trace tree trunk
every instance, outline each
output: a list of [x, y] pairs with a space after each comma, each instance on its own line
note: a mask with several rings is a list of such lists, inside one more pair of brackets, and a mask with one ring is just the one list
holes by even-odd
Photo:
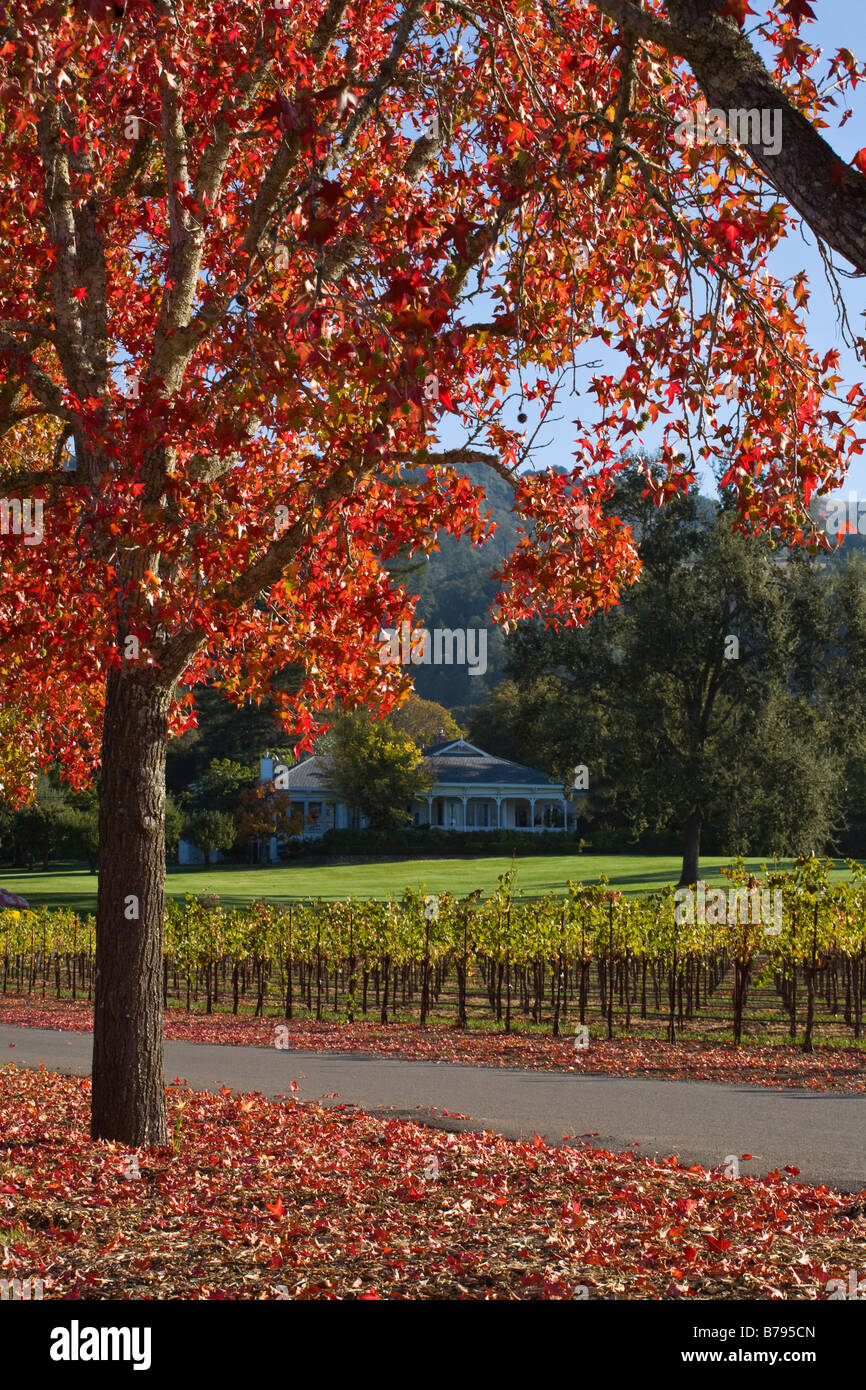
[[685, 836], [681, 875], [678, 887], [687, 887], [695, 885], [698, 881], [702, 822], [702, 809], [696, 805], [688, 818], [684, 830]]
[[166, 1143], [161, 994], [165, 879], [164, 821], [165, 805], [165, 762], [169, 693], [138, 675], [112, 669], [107, 678], [100, 781], [99, 830], [100, 837], [96, 935], [92, 1111], [91, 1135], [133, 1146], [157, 1147]]
[[805, 1029], [802, 1047], [803, 1053], [812, 1053], [814, 1049], [813, 1036], [815, 1013], [815, 995], [816, 971], [813, 966], [805, 966], [804, 972], [807, 994]]

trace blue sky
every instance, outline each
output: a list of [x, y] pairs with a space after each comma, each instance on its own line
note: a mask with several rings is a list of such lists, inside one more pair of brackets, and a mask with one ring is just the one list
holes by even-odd
[[[784, 280], [805, 269], [812, 292], [808, 314], [809, 335], [812, 347], [820, 353], [836, 347], [841, 352], [841, 368], [847, 385], [866, 378], [866, 367], [843, 343], [835, 308], [815, 240], [808, 228], [796, 230], [772, 257], [771, 271]], [[866, 62], [866, 7], [861, 0], [810, 0], [818, 20], [803, 26], [802, 33], [808, 42], [822, 49], [823, 57], [816, 71], [823, 76], [828, 60], [840, 46], [850, 48], [858, 59]], [[583, 393], [578, 401], [566, 398], [557, 414], [563, 417], [544, 432], [545, 447], [534, 455], [536, 466], [571, 466], [575, 417], [579, 412], [587, 421], [595, 418], [589, 407], [592, 399]], [[846, 162], [866, 143], [866, 82], [841, 105], [851, 105], [855, 115], [839, 130], [833, 111], [827, 115], [828, 129], [823, 133]], [[866, 307], [866, 279], [847, 280], [841, 276], [849, 320], [855, 332], [863, 331], [862, 315]], [[602, 364], [603, 371], [614, 372], [625, 362], [619, 354], [590, 343], [586, 357]], [[866, 459], [860, 458], [851, 466], [844, 490], [866, 497]], [[649, 429], [640, 436], [646, 448], [652, 448], [660, 441], [660, 430], [654, 436]], [[443, 420], [442, 439], [452, 446], [458, 442], [456, 435]], [[703, 480], [706, 491], [714, 491], [710, 474]], [[850, 271], [848, 263], [836, 258], [839, 270]], [[528, 407], [530, 430], [537, 415]], [[582, 372], [584, 383], [592, 373]], [[754, 10], [764, 9], [753, 0]], [[517, 404], [509, 408], [517, 415]], [[504, 421], [513, 427], [515, 420]]]
[[[819, 352], [838, 347], [842, 355], [842, 369], [848, 385], [866, 378], [866, 366], [844, 345], [837, 321], [837, 315], [813, 235], [806, 229], [789, 238], [773, 259], [772, 270], [782, 278], [806, 269], [812, 290], [808, 319], [811, 344]], [[811, 0], [817, 21], [804, 26], [802, 33], [809, 42], [821, 48], [828, 59], [839, 47], [848, 47], [861, 62], [866, 61], [866, 9], [861, 0]], [[865, 82], [845, 104], [852, 107], [854, 115], [841, 130], [835, 129], [832, 116], [827, 116], [829, 128], [823, 133], [843, 159], [849, 161], [866, 143], [866, 86]], [[843, 275], [842, 280], [849, 320], [855, 331], [863, 331], [862, 315], [866, 307], [866, 279], [846, 280]], [[856, 491], [861, 497], [866, 495], [866, 459], [859, 458], [851, 466], [844, 491]], [[837, 256], [836, 263], [842, 270], [850, 270], [849, 264]]]

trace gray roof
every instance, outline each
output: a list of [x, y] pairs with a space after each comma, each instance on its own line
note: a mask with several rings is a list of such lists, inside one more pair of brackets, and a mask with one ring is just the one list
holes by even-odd
[[[280, 778], [280, 789], [307, 793], [312, 792], [319, 793], [333, 789], [330, 782], [327, 778], [320, 759], [315, 756], [311, 757], [284, 772]], [[276, 763], [276, 767], [285, 766]]]
[[[480, 789], [486, 786], [530, 786], [549, 789], [556, 794], [562, 794], [562, 785], [551, 781], [544, 773], [517, 763], [488, 755], [452, 751], [440, 754], [434, 752], [425, 754], [424, 761], [432, 770], [439, 784], [463, 786]], [[288, 770], [281, 778], [281, 783], [287, 791], [307, 794], [337, 791], [328, 779], [322, 760], [314, 755]], [[453, 743], [444, 747], [454, 749]]]
[[479, 756], [454, 755], [446, 753], [425, 756], [424, 762], [433, 770], [438, 783], [469, 785], [528, 785], [548, 787], [558, 792], [562, 790], [561, 785], [552, 782], [544, 773], [517, 763], [489, 755]]

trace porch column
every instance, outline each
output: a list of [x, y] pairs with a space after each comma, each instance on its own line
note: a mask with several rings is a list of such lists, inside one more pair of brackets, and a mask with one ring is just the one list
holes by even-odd
[[468, 797], [466, 792], [461, 794], [462, 808], [462, 829], [465, 833], [467, 829], [467, 801]]
[[502, 829], [502, 801], [503, 799], [501, 794], [496, 794], [497, 816], [497, 829]]
[[562, 803], [563, 821], [563, 830], [566, 834], [568, 830], [568, 804], [564, 794], [561, 798]]
[[431, 793], [426, 796], [428, 811], [428, 828], [432, 827], [432, 813], [433, 797]]
[[530, 807], [530, 830], [534, 832], [535, 830], [535, 803], [536, 799], [534, 795], [529, 797]]

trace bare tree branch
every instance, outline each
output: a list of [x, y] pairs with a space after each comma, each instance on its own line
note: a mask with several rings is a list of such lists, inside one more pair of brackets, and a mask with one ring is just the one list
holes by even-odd
[[310, 44], [310, 51], [318, 68], [321, 66], [337, 34], [340, 24], [349, 4], [349, 0], [330, 0], [320, 19]]
[[518, 475], [506, 465], [494, 454], [474, 449], [458, 447], [441, 453], [424, 453], [415, 456], [419, 464], [431, 465], [435, 467], [451, 467], [457, 464], [480, 464], [490, 468], [513, 487], [518, 480]]
[[52, 97], [47, 100], [40, 114], [38, 125], [38, 139], [44, 175], [44, 194], [49, 220], [49, 235], [56, 252], [56, 261], [51, 276], [52, 304], [56, 328], [56, 349], [70, 387], [81, 397], [92, 394], [92, 384], [87, 366], [80, 306], [75, 291], [81, 288], [78, 275], [76, 229], [68, 160], [61, 138], [61, 121], [58, 100]]
[[633, 35], [626, 35], [621, 48], [620, 57], [621, 76], [615, 114], [609, 162], [601, 195], [601, 202], [607, 202], [615, 191], [617, 180], [626, 124], [630, 115], [634, 81], [635, 55], [636, 44]]
[[777, 83], [745, 34], [732, 22], [719, 15], [723, 0], [664, 0], [670, 21], [667, 25], [626, 0], [592, 0], [597, 10], [617, 21], [626, 30], [686, 59], [711, 106], [726, 111], [780, 111], [783, 135], [780, 149], [776, 154], [759, 143], [748, 146], [750, 158], [776, 190], [785, 197], [818, 236], [862, 272], [866, 273], [866, 176], [845, 163]]
[[28, 348], [4, 331], [0, 331], [0, 358], [5, 358], [15, 366], [17, 383], [26, 385], [36, 399], [45, 407], [48, 412], [60, 419], [74, 423], [78, 423], [78, 415], [63, 406], [63, 389], [48, 374], [39, 367]]

